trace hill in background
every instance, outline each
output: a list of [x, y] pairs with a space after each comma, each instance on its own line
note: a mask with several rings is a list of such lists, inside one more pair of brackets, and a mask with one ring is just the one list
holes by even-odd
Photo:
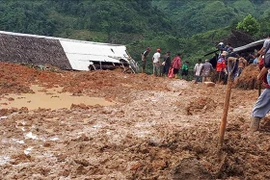
[[152, 4], [160, 9], [173, 21], [177, 24], [177, 28], [181, 33], [182, 36], [188, 36], [220, 28], [223, 28], [232, 24], [233, 23], [241, 21], [246, 15], [251, 14], [256, 18], [261, 19], [268, 16], [270, 12], [269, 5], [270, 5], [269, 1], [261, 0], [217, 0], [213, 1], [191, 0], [172, 0], [168, 1], [160, 0], [153, 0]]

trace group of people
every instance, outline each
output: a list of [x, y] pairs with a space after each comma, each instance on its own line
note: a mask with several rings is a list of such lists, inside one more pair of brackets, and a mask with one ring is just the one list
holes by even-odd
[[[188, 66], [189, 62], [187, 61], [182, 64], [181, 55], [180, 53], [176, 54], [172, 59], [171, 56], [171, 52], [169, 51], [166, 52], [162, 58], [161, 54], [161, 50], [162, 49], [158, 48], [152, 57], [153, 73], [153, 75], [158, 76], [167, 76], [171, 78], [178, 78], [178, 74], [181, 68], [182, 70], [182, 77], [185, 78], [188, 76], [188, 71], [189, 67]], [[146, 47], [148, 48], [141, 54], [142, 58], [142, 73], [145, 73], [146, 64], [146, 60], [149, 53], [150, 53], [151, 49], [150, 47]]]
[[194, 69], [195, 83], [202, 82], [210, 81], [210, 78], [211, 74], [214, 70], [213, 66], [212, 65], [207, 58], [205, 61], [205, 63], [202, 63], [202, 61], [200, 58], [196, 64], [195, 63]]
[[[170, 50], [166, 52], [162, 58], [161, 54], [161, 50], [162, 49], [158, 48], [152, 57], [153, 75], [158, 76], [167, 76], [171, 78], [173, 77], [178, 78], [179, 71], [181, 70], [181, 75], [183, 79], [188, 79], [189, 69], [189, 61], [182, 62], [181, 58], [181, 54], [176, 54], [172, 59]], [[212, 65], [207, 58], [204, 63], [200, 58], [195, 65], [193, 71], [194, 71], [195, 83], [209, 81], [211, 76], [213, 72], [216, 72], [216, 76], [217, 82], [223, 81], [225, 85], [227, 79], [228, 69], [226, 65], [226, 59], [228, 55], [234, 51], [230, 44], [229, 44], [219, 49], [221, 50], [216, 65], [216, 69], [214, 69]], [[145, 73], [147, 58], [152, 48], [147, 47], [145, 51], [141, 54], [142, 58], [142, 73]], [[247, 65], [247, 61], [244, 57], [240, 57], [239, 62], [238, 69], [235, 77], [239, 77], [243, 70]]]
[[234, 52], [233, 47], [229, 44], [227, 44], [223, 49], [222, 46], [217, 47], [220, 49], [220, 53], [219, 53], [217, 62], [216, 67], [216, 75], [215, 79], [218, 83], [222, 82], [225, 84], [226, 84], [228, 76], [233, 67], [235, 62], [232, 62], [230, 65], [232, 66], [229, 66], [228, 61], [229, 63], [228, 58], [230, 57], [237, 58], [238, 60], [238, 65], [234, 68], [236, 68], [232, 75], [232, 79], [235, 79], [239, 77], [243, 71], [248, 65], [248, 62], [245, 57], [244, 54], [239, 55], [235, 53]]
[[[262, 48], [258, 51], [256, 55], [251, 57], [251, 60], [246, 60], [244, 56], [235, 54], [235, 57], [229, 55], [233, 54], [233, 48], [229, 44], [226, 46], [220, 49], [220, 53], [217, 62], [215, 71], [218, 77], [218, 81], [222, 80], [222, 79], [227, 81], [226, 78], [227, 74], [232, 70], [230, 66], [228, 66], [228, 62], [234, 64], [238, 64], [236, 71], [232, 78], [236, 78], [239, 77], [245, 67], [252, 63], [259, 65], [260, 72], [256, 78], [264, 83], [265, 88], [258, 98], [253, 108], [252, 113], [252, 118], [250, 126], [250, 131], [253, 132], [257, 131], [259, 128], [261, 120], [269, 113], [270, 109], [270, 33], [264, 42], [264, 43]], [[157, 76], [162, 76], [177, 77], [178, 72], [182, 67], [182, 75], [188, 75], [188, 61], [182, 64], [180, 54], [177, 54], [171, 62], [171, 54], [168, 50], [162, 60], [161, 55], [161, 49], [157, 49], [155, 53], [152, 58], [153, 68], [153, 73]], [[195, 83], [202, 81], [208, 81], [212, 71], [214, 71], [212, 64], [206, 59], [204, 64], [200, 58], [194, 67]], [[152, 48], [147, 48], [145, 52], [142, 53], [142, 72], [145, 72], [146, 58]], [[173, 76], [170, 75], [173, 74]]]
[[242, 55], [237, 55], [237, 57], [231, 57], [227, 58], [227, 61], [234, 63], [238, 60], [238, 68], [237, 75], [240, 75], [243, 69], [249, 64], [257, 64], [260, 70], [259, 74], [257, 76], [257, 80], [261, 81], [264, 85], [265, 89], [264, 90], [259, 96], [256, 102], [253, 107], [250, 126], [250, 132], [252, 133], [259, 130], [261, 120], [269, 113], [270, 109], [270, 34], [268, 34], [268, 35], [264, 42], [263, 46], [255, 55], [249, 54], [248, 57], [249, 57], [247, 61]]
[[[195, 83], [202, 82], [210, 81], [212, 76], [214, 82], [226, 84], [227, 80], [228, 72], [230, 69], [227, 64], [227, 58], [234, 53], [233, 48], [229, 43], [225, 46], [222, 42], [217, 46], [220, 51], [216, 64], [215, 69], [207, 58], [203, 64], [202, 59], [198, 60], [193, 69], [194, 73], [194, 79]], [[179, 71], [181, 71], [181, 75], [183, 79], [188, 79], [189, 69], [189, 64], [188, 60], [182, 63], [181, 54], [177, 54], [171, 59], [171, 52], [167, 51], [162, 57], [160, 48], [158, 48], [152, 57], [153, 75], [158, 76], [167, 76], [171, 78], [173, 77], [178, 78]], [[246, 59], [244, 54], [239, 55], [241, 56], [237, 55], [239, 61], [236, 72], [233, 76], [234, 80], [235, 79], [240, 76], [242, 72], [248, 65], [251, 61]], [[142, 58], [142, 73], [145, 73], [147, 58], [152, 48], [147, 47], [145, 51], [141, 54]], [[254, 58], [251, 63], [258, 63], [258, 56], [251, 56]], [[215, 76], [213, 77], [213, 73]]]

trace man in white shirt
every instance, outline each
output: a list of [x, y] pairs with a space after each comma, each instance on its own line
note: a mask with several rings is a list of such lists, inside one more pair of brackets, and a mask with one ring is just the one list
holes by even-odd
[[203, 66], [202, 61], [203, 60], [199, 59], [194, 68], [195, 78], [195, 84], [199, 82], [202, 82], [202, 78], [201, 74], [202, 66]]
[[161, 54], [160, 56], [161, 49], [158, 48], [156, 53], [154, 54], [152, 58], [153, 64], [153, 74], [156, 76], [160, 76], [160, 69], [161, 63], [160, 58]]

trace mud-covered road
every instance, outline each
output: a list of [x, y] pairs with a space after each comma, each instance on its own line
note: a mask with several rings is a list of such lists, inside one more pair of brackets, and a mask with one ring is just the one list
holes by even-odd
[[[159, 179], [183, 179], [187, 180], [202, 179], [270, 179], [270, 122], [267, 118], [262, 122], [260, 131], [252, 135], [248, 133], [251, 112], [258, 95], [257, 90], [250, 90], [232, 89], [232, 93], [225, 137], [224, 146], [220, 151], [217, 147], [219, 127], [223, 111], [226, 87], [225, 85], [216, 85], [210, 88], [203, 84], [195, 84], [178, 79], [159, 78], [143, 74], [125, 74], [119, 71], [74, 72], [70, 71], [43, 71], [14, 64], [0, 63], [0, 97], [5, 103], [1, 101], [0, 120], [0, 179], [8, 180], [13, 179], [109, 179], [142, 179], [146, 180]], [[26, 97], [25, 93], [36, 93], [32, 86], [37, 86], [44, 89], [40, 91], [54, 98], [60, 98], [62, 93], [69, 93], [71, 97], [101, 98], [110, 104], [105, 105], [81, 103], [75, 101], [68, 107], [62, 107], [50, 109], [37, 106], [37, 108], [26, 108], [30, 101], [26, 101], [25, 106], [13, 108], [7, 106], [21, 97]], [[58, 88], [57, 95], [48, 93], [54, 88]]]

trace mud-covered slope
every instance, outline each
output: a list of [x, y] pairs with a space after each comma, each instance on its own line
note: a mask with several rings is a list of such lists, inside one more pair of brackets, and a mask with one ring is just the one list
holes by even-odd
[[16, 93], [31, 92], [31, 84], [39, 85], [48, 88], [59, 86], [76, 96], [83, 95], [104, 97], [117, 103], [112, 106], [89, 106], [75, 105], [70, 109], [51, 110], [47, 109], [39, 109], [31, 111], [26, 108], [6, 110], [1, 104], [0, 137], [0, 179], [143, 179], [269, 179], [270, 158], [269, 131], [269, 122], [266, 118], [262, 123], [261, 130], [250, 137], [248, 133], [249, 120], [253, 105], [257, 98], [257, 90], [249, 90], [233, 89], [230, 104], [224, 147], [219, 151], [217, 147], [219, 126], [223, 110], [226, 86], [220, 84], [213, 87], [208, 87], [202, 84], [196, 84], [177, 79], [159, 78], [141, 74], [125, 74], [115, 71], [75, 72], [55, 72], [35, 70], [27, 67], [5, 63], [0, 65], [1, 98], [5, 97], [7, 93]]

